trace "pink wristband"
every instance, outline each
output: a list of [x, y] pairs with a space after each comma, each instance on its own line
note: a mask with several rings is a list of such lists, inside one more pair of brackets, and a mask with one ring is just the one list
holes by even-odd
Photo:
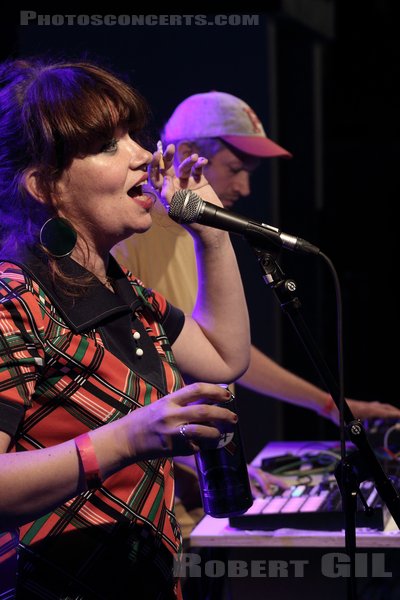
[[325, 416], [329, 416], [336, 405], [332, 397], [329, 397], [326, 402], [324, 406], [320, 412], [320, 414]]
[[95, 489], [100, 487], [102, 483], [100, 475], [100, 470], [95, 450], [90, 437], [88, 433], [85, 433], [75, 438], [75, 443], [83, 469], [88, 489]]

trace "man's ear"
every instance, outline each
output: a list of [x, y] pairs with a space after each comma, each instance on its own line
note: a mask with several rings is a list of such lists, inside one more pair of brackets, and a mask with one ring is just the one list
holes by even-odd
[[197, 150], [194, 144], [189, 142], [183, 141], [185, 142], [180, 142], [176, 144], [176, 157], [179, 163], [180, 163], [185, 159], [189, 157], [189, 156], [194, 153], [198, 151]]
[[31, 168], [25, 172], [22, 180], [22, 184], [26, 191], [34, 198], [40, 203], [45, 204], [46, 200], [42, 191], [39, 184], [39, 174], [36, 168]]

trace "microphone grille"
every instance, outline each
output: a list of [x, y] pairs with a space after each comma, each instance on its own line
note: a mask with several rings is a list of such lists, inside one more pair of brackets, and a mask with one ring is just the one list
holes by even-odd
[[192, 223], [197, 221], [198, 216], [201, 205], [201, 198], [191, 191], [189, 190], [178, 190], [173, 196], [170, 204], [168, 213], [171, 219], [180, 223]]

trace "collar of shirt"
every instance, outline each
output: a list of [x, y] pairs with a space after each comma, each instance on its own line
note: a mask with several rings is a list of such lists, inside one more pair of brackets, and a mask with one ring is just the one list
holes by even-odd
[[[84, 294], [80, 296], [71, 296], [62, 293], [62, 287], [55, 285], [49, 273], [46, 257], [41, 253], [31, 251], [27, 249], [23, 257], [19, 260], [2, 258], [23, 268], [34, 280], [38, 282], [45, 292], [50, 298], [66, 323], [75, 333], [81, 333], [103, 324], [112, 317], [125, 314], [132, 314], [143, 306], [145, 300], [139, 296], [114, 258], [110, 255], [107, 275], [113, 278], [116, 293], [111, 293], [96, 277], [87, 287]], [[77, 279], [89, 273], [85, 268], [69, 257], [58, 259], [65, 274]]]

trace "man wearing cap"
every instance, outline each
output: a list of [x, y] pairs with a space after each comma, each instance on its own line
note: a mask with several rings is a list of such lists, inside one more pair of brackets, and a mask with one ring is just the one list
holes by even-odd
[[[204, 169], [205, 175], [226, 208], [231, 209], [237, 200], [250, 194], [250, 176], [263, 157], [292, 157], [289, 152], [267, 137], [261, 122], [249, 105], [237, 97], [223, 92], [214, 91], [192, 95], [179, 104], [166, 124], [163, 133], [163, 144], [174, 143], [176, 147], [176, 159], [178, 163], [191, 154], [196, 152], [210, 161]], [[115, 256], [147, 285], [160, 291], [174, 304], [189, 312], [193, 309], [197, 288], [197, 277], [194, 248], [191, 236], [181, 227], [170, 219], [163, 208], [156, 205], [153, 213], [153, 226], [146, 233], [134, 236], [123, 242], [114, 249]], [[336, 406], [328, 393], [281, 367], [270, 358], [253, 346], [249, 369], [239, 381], [241, 385], [256, 392], [310, 409], [325, 417], [338, 421], [338, 414]], [[351, 400], [347, 400], [354, 415], [359, 418], [377, 417], [400, 418], [400, 410], [389, 404]], [[153, 261], [148, 260], [149, 255], [154, 257]]]
[[[264, 157], [292, 157], [289, 152], [267, 137], [263, 127], [255, 112], [242, 100], [230, 94], [215, 91], [192, 95], [179, 104], [166, 124], [163, 134], [163, 144], [175, 143], [177, 164], [193, 153], [206, 157], [209, 161], [203, 172], [219, 197], [225, 208], [231, 209], [237, 200], [250, 194], [250, 176]], [[133, 236], [115, 247], [113, 253], [119, 262], [127, 267], [148, 286], [160, 292], [174, 304], [188, 313], [192, 311], [197, 293], [197, 273], [193, 240], [189, 233], [169, 218], [164, 208], [156, 204], [152, 212], [153, 224], [148, 232]], [[331, 395], [280, 366], [252, 345], [249, 369], [238, 382], [244, 387], [261, 394], [313, 410], [322, 416], [338, 422], [338, 412]], [[192, 457], [183, 457], [175, 461], [177, 490], [180, 499], [175, 508], [177, 517], [180, 522], [184, 539], [188, 539], [191, 530], [203, 514], [195, 471], [190, 464]], [[351, 400], [346, 400], [355, 416], [364, 419], [370, 417], [400, 418], [400, 410], [389, 404]], [[273, 485], [282, 487], [282, 481], [260, 470], [248, 467], [253, 493], [257, 495], [268, 493]]]

